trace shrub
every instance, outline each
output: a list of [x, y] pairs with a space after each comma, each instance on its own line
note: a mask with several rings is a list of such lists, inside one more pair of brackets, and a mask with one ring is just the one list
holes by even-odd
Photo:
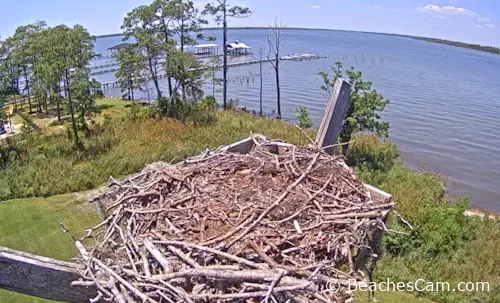
[[375, 135], [359, 135], [353, 138], [354, 141], [349, 147], [345, 155], [347, 164], [352, 167], [356, 168], [359, 175], [364, 181], [374, 185], [380, 185], [387, 176], [389, 171], [397, 161], [398, 157], [398, 152], [396, 146], [390, 142], [382, 141]]

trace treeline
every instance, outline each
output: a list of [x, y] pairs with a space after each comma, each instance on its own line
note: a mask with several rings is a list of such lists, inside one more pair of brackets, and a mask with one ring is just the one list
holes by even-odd
[[445, 40], [445, 39], [430, 38], [424, 37], [411, 37], [411, 38], [424, 41], [443, 44], [459, 47], [464, 48], [472, 49], [485, 52], [497, 54], [500, 54], [500, 48], [496, 47], [488, 46], [484, 46], [477, 44], [470, 44], [461, 42]]
[[86, 130], [85, 115], [99, 93], [100, 84], [89, 76], [88, 63], [98, 55], [94, 51], [94, 39], [83, 26], [77, 25], [70, 27], [63, 25], [48, 27], [46, 23], [41, 20], [33, 24], [19, 26], [13, 35], [5, 40], [0, 47], [0, 79], [0, 90], [5, 99], [6, 95], [11, 95], [15, 107], [17, 104], [16, 96], [20, 93], [20, 79], [24, 80], [23, 92], [27, 93], [28, 112], [32, 113], [36, 111], [40, 113], [48, 112], [50, 107], [55, 107], [58, 122], [62, 122], [61, 115], [62, 103], [66, 104], [70, 115], [74, 141], [79, 145], [79, 129]]

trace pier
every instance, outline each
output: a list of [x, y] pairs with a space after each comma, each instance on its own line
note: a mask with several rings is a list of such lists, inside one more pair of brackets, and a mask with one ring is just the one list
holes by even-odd
[[[324, 58], [316, 54], [310, 53], [300, 53], [296, 54], [287, 55], [279, 57], [281, 61], [300, 61], [317, 59]], [[266, 58], [261, 60], [259, 59], [248, 60], [239, 62], [228, 63], [228, 67], [232, 67], [262, 63], [270, 61]], [[119, 87], [118, 80], [112, 80], [114, 81], [102, 82], [101, 85], [102, 89], [105, 90], [111, 88]], [[117, 65], [114, 69], [107, 70], [104, 72], [94, 72], [90, 75], [95, 75], [99, 74], [112, 72], [118, 70]], [[162, 78], [166, 77], [165, 72], [158, 74], [158, 78]], [[198, 70], [203, 69], [209, 69], [206, 67], [200, 67], [202, 68], [197, 68]], [[219, 65], [218, 68], [222, 68], [222, 65]]]

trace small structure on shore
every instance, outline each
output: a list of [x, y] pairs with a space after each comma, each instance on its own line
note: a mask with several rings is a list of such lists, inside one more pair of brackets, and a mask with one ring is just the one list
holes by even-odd
[[133, 44], [129, 43], [128, 43], [124, 42], [126, 43], [121, 43], [117, 45], [111, 47], [107, 49], [107, 55], [111, 57], [117, 55], [120, 50], [124, 48], [130, 47]]
[[217, 55], [219, 52], [219, 45], [217, 44], [201, 44], [193, 46], [195, 50], [195, 55]]
[[226, 51], [231, 55], [247, 55], [250, 53], [251, 47], [237, 40], [233, 43], [231, 43], [226, 46]]

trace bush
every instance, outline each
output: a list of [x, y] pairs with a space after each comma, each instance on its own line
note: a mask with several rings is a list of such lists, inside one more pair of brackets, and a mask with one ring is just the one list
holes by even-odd
[[359, 135], [353, 138], [354, 142], [351, 143], [345, 155], [347, 164], [352, 167], [355, 167], [359, 175], [364, 181], [374, 185], [380, 185], [386, 177], [389, 171], [397, 161], [398, 157], [398, 152], [396, 146], [390, 142], [382, 141], [375, 135]]

